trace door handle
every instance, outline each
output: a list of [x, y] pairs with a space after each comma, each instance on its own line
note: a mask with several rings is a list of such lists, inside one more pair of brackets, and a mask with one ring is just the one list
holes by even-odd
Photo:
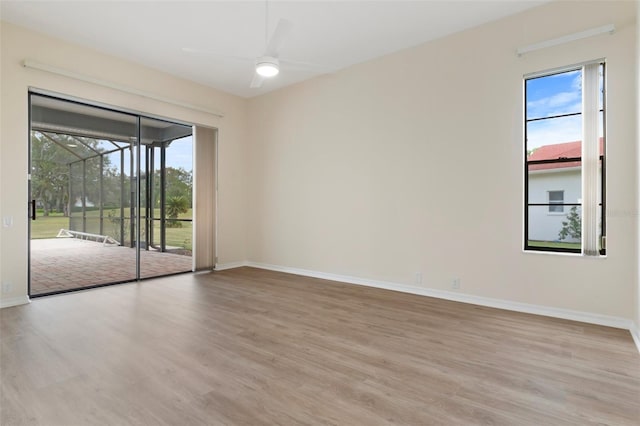
[[36, 200], [34, 199], [32, 200], [31, 201], [31, 220], [35, 221], [36, 219]]

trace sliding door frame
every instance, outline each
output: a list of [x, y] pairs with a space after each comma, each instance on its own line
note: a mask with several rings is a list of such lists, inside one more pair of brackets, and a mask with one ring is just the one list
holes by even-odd
[[[141, 248], [142, 226], [146, 226], [147, 217], [142, 224], [142, 183], [141, 174], [142, 170], [141, 159], [143, 145], [142, 140], [142, 119], [155, 120], [191, 128], [191, 135], [194, 145], [196, 125], [179, 120], [170, 119], [123, 108], [120, 108], [41, 89], [30, 87], [27, 94], [28, 100], [28, 128], [27, 132], [28, 142], [28, 203], [32, 208], [31, 203], [33, 194], [31, 170], [32, 152], [32, 95], [67, 102], [78, 105], [90, 107], [125, 115], [136, 117], [136, 143], [131, 145], [130, 154], [130, 177], [125, 177], [124, 167], [126, 163], [123, 149], [120, 160], [121, 201], [127, 199], [127, 194], [122, 190], [124, 182], [129, 178], [131, 186], [135, 183], [135, 206], [131, 206], [130, 212], [131, 220], [135, 219], [135, 224], [132, 228], [132, 243], [135, 249], [136, 269], [135, 278], [68, 289], [64, 289], [46, 293], [32, 294], [31, 229], [31, 216], [27, 232], [27, 247], [28, 251], [27, 262], [27, 289], [29, 298], [33, 298], [95, 288], [156, 278], [157, 276], [145, 278], [141, 277]], [[192, 266], [191, 271], [170, 273], [164, 276], [195, 272], [195, 267], [197, 235], [195, 231], [196, 216], [195, 218], [196, 194], [194, 186], [192, 190], [193, 221], [192, 240]], [[214, 166], [217, 176], [217, 129], [213, 129], [216, 137], [215, 144], [215, 157]], [[193, 175], [197, 174], [195, 156], [192, 156]], [[214, 233], [218, 222], [214, 219], [213, 223]], [[124, 224], [121, 220], [121, 229], [126, 232]], [[121, 202], [120, 208], [121, 212], [125, 205]], [[137, 172], [134, 180], [132, 172]], [[150, 214], [145, 206], [146, 215]], [[214, 218], [217, 216], [214, 208]], [[37, 212], [33, 209], [33, 216]], [[148, 168], [146, 161], [144, 166]], [[135, 209], [135, 213], [131, 212]]]

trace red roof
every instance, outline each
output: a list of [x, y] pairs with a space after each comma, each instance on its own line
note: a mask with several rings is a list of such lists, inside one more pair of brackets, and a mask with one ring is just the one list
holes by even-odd
[[[581, 141], [575, 141], [573, 142], [569, 142], [543, 146], [534, 150], [527, 158], [528, 161], [551, 160], [565, 158], [581, 158]], [[574, 162], [558, 163], [536, 164], [529, 166], [529, 171], [557, 169], [577, 167], [581, 166], [579, 161], [572, 161]], [[600, 138], [600, 145], [599, 147], [600, 155], [603, 155], [604, 149], [603, 138]]]

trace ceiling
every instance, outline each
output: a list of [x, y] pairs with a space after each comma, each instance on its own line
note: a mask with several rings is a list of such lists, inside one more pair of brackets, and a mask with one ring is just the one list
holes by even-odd
[[[280, 52], [280, 57], [314, 65], [291, 68], [283, 65], [280, 75], [265, 81], [260, 89], [249, 88], [254, 72], [253, 60], [262, 54], [265, 47], [265, 1], [19, 1], [1, 0], [0, 15], [3, 20], [132, 61], [242, 97], [251, 97], [284, 87], [329, 72], [335, 71], [535, 7], [550, 0], [529, 1], [515, 0], [483, 1], [430, 0], [418, 1], [269, 1], [267, 27], [270, 34], [281, 17], [291, 21], [293, 27]], [[197, 49], [196, 55], [183, 49]]]

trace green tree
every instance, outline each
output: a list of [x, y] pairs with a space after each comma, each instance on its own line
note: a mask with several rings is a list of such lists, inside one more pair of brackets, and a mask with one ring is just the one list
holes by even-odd
[[108, 156], [100, 156], [95, 152], [100, 150], [100, 141], [89, 138], [75, 138], [69, 135], [51, 133], [47, 132], [33, 131], [31, 135], [31, 193], [33, 198], [37, 199], [44, 215], [48, 216], [51, 211], [63, 212], [65, 216], [69, 213], [67, 209], [70, 203], [72, 209], [77, 200], [82, 200], [82, 189], [84, 188], [86, 198], [96, 203], [100, 200], [101, 164], [104, 170], [110, 170], [110, 160]]
[[129, 207], [130, 201], [130, 177], [126, 174], [128, 164], [125, 165], [124, 179], [121, 180], [122, 171], [120, 171], [121, 157], [124, 156], [126, 163], [130, 160], [130, 152], [128, 148], [121, 151], [113, 152], [107, 155], [108, 159], [103, 168], [103, 197], [102, 201], [105, 209], [120, 208], [121, 203], [125, 207]]
[[166, 214], [168, 219], [167, 222], [167, 227], [173, 227], [177, 228], [182, 227], [182, 223], [177, 220], [180, 214], [187, 212], [190, 206], [189, 200], [185, 196], [181, 195], [177, 195], [175, 196], [171, 196], [167, 198]]
[[[188, 206], [191, 207], [192, 201], [193, 175], [191, 171], [188, 171], [182, 168], [166, 167], [165, 172], [165, 186], [167, 199], [176, 196], [184, 196], [188, 203]], [[160, 207], [160, 170], [155, 170], [153, 175], [154, 187], [153, 195], [154, 193], [153, 206]]]
[[39, 132], [33, 132], [31, 140], [31, 191], [32, 197], [38, 200], [39, 207], [43, 208], [43, 215], [48, 217], [52, 210], [62, 210], [66, 216], [67, 211], [64, 207], [68, 201], [69, 163], [75, 159], [73, 155], [67, 151], [59, 147], [56, 143]]
[[562, 228], [559, 233], [559, 239], [562, 240], [566, 239], [568, 237], [579, 240], [581, 237], [581, 217], [578, 212], [577, 206], [573, 206], [567, 215], [567, 220], [562, 222]]
[[185, 197], [190, 207], [191, 207], [192, 190], [193, 181], [192, 183], [192, 172], [184, 169], [180, 167], [181, 168], [166, 167], [166, 189], [168, 197], [181, 195]]

